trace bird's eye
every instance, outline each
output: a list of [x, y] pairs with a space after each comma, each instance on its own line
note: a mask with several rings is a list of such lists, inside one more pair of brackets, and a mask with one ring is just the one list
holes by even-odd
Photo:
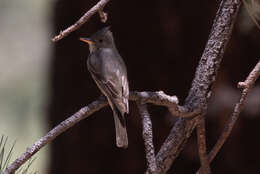
[[101, 39], [98, 41], [101, 43], [104, 41]]

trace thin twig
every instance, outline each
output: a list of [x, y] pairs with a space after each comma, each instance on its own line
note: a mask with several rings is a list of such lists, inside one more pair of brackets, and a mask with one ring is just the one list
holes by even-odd
[[[100, 97], [99, 99], [93, 102], [87, 106], [82, 108], [77, 112], [64, 121], [62, 122], [50, 131], [36, 142], [29, 148], [19, 157], [5, 170], [4, 174], [10, 174], [14, 172], [31, 157], [43, 147], [47, 144], [54, 140], [56, 137], [70, 128], [80, 121], [102, 108], [108, 104], [105, 98], [104, 97]], [[130, 92], [130, 94], [129, 99], [135, 101], [140, 100], [144, 103], [150, 103], [163, 106], [176, 108], [178, 111], [179, 106], [178, 105], [178, 98], [175, 96], [169, 96], [163, 93], [162, 91], [158, 92], [138, 92], [134, 91], [136, 92]], [[181, 115], [181, 111], [176, 112]], [[187, 114], [185, 111], [183, 115]]]
[[79, 28], [86, 22], [96, 13], [98, 12], [100, 15], [102, 23], [103, 22], [105, 22], [107, 18], [107, 16], [103, 11], [104, 6], [111, 0], [100, 0], [99, 2], [83, 15], [77, 22], [66, 29], [60, 32], [59, 35], [58, 35], [53, 38], [52, 39], [53, 42], [59, 41], [60, 40]]
[[246, 89], [249, 90], [252, 88], [260, 74], [260, 61], [259, 61], [254, 68], [250, 73], [247, 78], [244, 82], [239, 82], [238, 84], [238, 88], [243, 88], [245, 91]]
[[[217, 13], [210, 33], [209, 38], [202, 56], [196, 71], [194, 79], [188, 96], [185, 103], [184, 107], [194, 111], [194, 110], [199, 109], [201, 110], [201, 115], [205, 114], [207, 107], [208, 100], [211, 95], [211, 88], [216, 79], [216, 76], [221, 62], [223, 57], [226, 46], [231, 36], [232, 31], [234, 23], [238, 13], [241, 2], [240, 0], [222, 0], [219, 9]], [[158, 171], [159, 169], [158, 173], [162, 174], [166, 173], [178, 155], [180, 153], [197, 124], [197, 119], [195, 118], [190, 119], [179, 118], [165, 141], [156, 156]]]
[[157, 170], [157, 166], [156, 161], [154, 148], [153, 141], [152, 124], [149, 112], [148, 111], [146, 104], [143, 104], [142, 101], [138, 101], [140, 102], [137, 102], [138, 109], [142, 119], [143, 129], [142, 133], [144, 141], [146, 156], [148, 167], [149, 174], [154, 174]]
[[101, 22], [105, 23], [107, 20], [107, 16], [109, 15], [102, 10], [104, 9], [99, 9], [101, 10], [98, 10], [99, 15], [101, 19]]
[[[231, 133], [232, 130], [240, 114], [244, 107], [245, 101], [248, 94], [254, 85], [256, 81], [260, 74], [260, 60], [248, 76], [247, 79], [243, 82], [239, 82], [238, 84], [238, 88], [243, 88], [242, 94], [240, 99], [238, 103], [236, 104], [233, 112], [231, 116], [225, 125], [225, 126], [222, 133], [217, 142], [211, 151], [208, 158], [209, 158], [209, 162], [213, 162], [212, 161], [223, 145]], [[201, 170], [200, 168], [199, 171], [198, 170], [197, 174], [200, 174]]]
[[205, 124], [205, 116], [200, 116], [198, 119], [198, 123], [196, 128], [197, 132], [198, 148], [201, 165], [201, 169], [202, 167], [203, 174], [211, 174], [210, 167], [207, 155], [206, 145], [206, 141]]

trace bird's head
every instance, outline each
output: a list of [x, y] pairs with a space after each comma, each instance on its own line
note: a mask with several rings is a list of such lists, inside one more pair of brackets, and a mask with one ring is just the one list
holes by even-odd
[[110, 27], [106, 27], [102, 29], [93, 34], [91, 37], [87, 38], [80, 38], [80, 40], [89, 44], [90, 51], [93, 51], [99, 48], [109, 48], [114, 47], [114, 44], [112, 32], [110, 31]]

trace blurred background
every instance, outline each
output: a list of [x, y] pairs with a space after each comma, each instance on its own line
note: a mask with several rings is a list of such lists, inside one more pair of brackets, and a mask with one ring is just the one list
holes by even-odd
[[[109, 15], [107, 24], [102, 24], [98, 15], [93, 16], [83, 27], [55, 44], [50, 41], [53, 36], [72, 24], [98, 1], [94, 0], [83, 1], [57, 0], [53, 1], [47, 0], [0, 0], [0, 134], [9, 136], [9, 148], [16, 139], [13, 160], [27, 148], [52, 128], [72, 114], [98, 97], [100, 93], [86, 68], [86, 59], [89, 53], [87, 44], [79, 41], [79, 37], [88, 36], [104, 26], [111, 25], [117, 47], [127, 66], [130, 85], [130, 89], [141, 91], [145, 90], [154, 91], [162, 90], [171, 95], [178, 95], [181, 105], [188, 93], [195, 70], [204, 48], [220, 1], [184, 1], [178, 0], [154, 1], [110, 1], [105, 10]], [[129, 148], [125, 150], [116, 148], [115, 141], [114, 124], [111, 110], [107, 107], [97, 112], [58, 137], [49, 145], [36, 154], [37, 159], [33, 164], [31, 170], [41, 174], [108, 173], [128, 174], [137, 173], [144, 173], [146, 165], [141, 129], [141, 121], [134, 102], [130, 102], [130, 112], [127, 122], [129, 138]], [[260, 57], [259, 41], [260, 37], [260, 31], [255, 26], [244, 7], [242, 7], [220, 69], [207, 115], [207, 133], [208, 149], [212, 148], [240, 96], [240, 90], [236, 89], [237, 82], [245, 79]], [[231, 135], [211, 165], [213, 173], [258, 174], [260, 170], [258, 162], [260, 141], [258, 137], [260, 118], [260, 87], [259, 81], [248, 97], [246, 106]], [[164, 107], [148, 106], [152, 116], [155, 148], [157, 152], [176, 120]], [[194, 133], [182, 152], [168, 173], [195, 173], [199, 166], [199, 161], [196, 144], [196, 137]], [[255, 3], [250, 13], [257, 14], [260, 8]]]
[[[16, 141], [12, 157], [14, 159], [23, 152], [49, 129], [47, 115], [47, 111], [49, 91], [48, 85], [49, 81], [49, 65], [52, 45], [49, 38], [51, 37], [51, 12], [52, 5], [51, 1], [45, 0], [34, 1], [32, 0], [0, 0], [0, 135], [8, 136], [8, 143], [7, 150]], [[47, 170], [49, 153], [45, 147], [37, 156], [37, 159], [32, 167], [32, 171], [38, 171], [45, 174]]]

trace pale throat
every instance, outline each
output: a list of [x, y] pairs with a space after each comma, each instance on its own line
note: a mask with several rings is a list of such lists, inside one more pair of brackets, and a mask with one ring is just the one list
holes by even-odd
[[94, 50], [96, 49], [95, 46], [93, 44], [89, 44], [89, 48], [90, 52], [96, 51]]

